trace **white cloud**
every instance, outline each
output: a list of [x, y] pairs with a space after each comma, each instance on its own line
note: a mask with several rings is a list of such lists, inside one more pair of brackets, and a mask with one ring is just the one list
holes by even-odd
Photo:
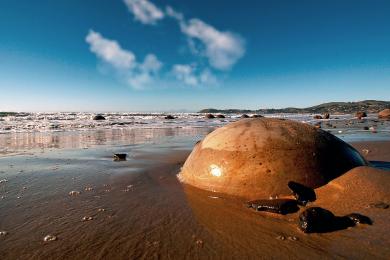
[[130, 12], [134, 14], [135, 19], [139, 21], [144, 24], [154, 24], [159, 20], [164, 18], [164, 13], [157, 7], [152, 3], [147, 0], [124, 0], [124, 2], [128, 8]]
[[[191, 19], [187, 22], [182, 14], [176, 11], [171, 7], [166, 7], [166, 14], [171, 17], [177, 20], [182, 31], [189, 39], [189, 46], [194, 54], [201, 54], [207, 57], [210, 65], [216, 69], [223, 70], [228, 70], [245, 54], [245, 43], [242, 37], [234, 33], [227, 31], [220, 31], [199, 19]], [[199, 41], [202, 45], [204, 51], [200, 51], [195, 44], [193, 40]]]
[[188, 37], [196, 39], [203, 43], [205, 47], [205, 51], [204, 55], [208, 58], [210, 65], [215, 68], [221, 70], [225, 70], [229, 69], [243, 56], [245, 52], [244, 43], [243, 39], [239, 36], [230, 32], [223, 32], [219, 31], [213, 27], [198, 19], [192, 19], [187, 23], [181, 23], [180, 27], [183, 33], [187, 35]]
[[90, 50], [94, 53], [100, 58], [106, 62], [118, 68], [127, 69], [134, 67], [135, 63], [135, 55], [130, 51], [122, 49], [120, 45], [115, 41], [104, 38], [101, 34], [94, 31], [90, 30], [86, 38], [86, 42], [90, 44]]
[[162, 64], [154, 54], [148, 54], [145, 58], [143, 64], [140, 65], [141, 70], [146, 71], [144, 72], [156, 73], [159, 71], [162, 66]]
[[182, 13], [178, 12], [171, 7], [172, 6], [167, 6], [166, 9], [166, 14], [170, 17], [177, 19], [179, 21], [183, 21], [184, 19], [184, 17]]
[[195, 66], [184, 64], [177, 64], [173, 66], [172, 72], [175, 77], [179, 80], [190, 86], [197, 86], [202, 84], [204, 85], [217, 84], [217, 82], [216, 77], [212, 74], [210, 70], [206, 69], [205, 68], [202, 72], [198, 73], [195, 67]]
[[182, 81], [186, 84], [191, 86], [195, 86], [198, 85], [198, 79], [195, 75], [194, 72], [194, 70], [190, 65], [186, 65], [178, 64], [173, 66], [173, 70], [172, 71], [175, 76], [177, 79]]
[[86, 37], [86, 42], [89, 43], [91, 52], [95, 53], [97, 57], [107, 64], [111, 65], [116, 71], [119, 76], [125, 80], [127, 84], [136, 89], [143, 89], [149, 85], [158, 77], [158, 73], [162, 66], [163, 65], [154, 54], [150, 54], [146, 55], [142, 63], [138, 63], [135, 56], [131, 51], [123, 49], [116, 41], [105, 38], [99, 33], [92, 30], [90, 30]]

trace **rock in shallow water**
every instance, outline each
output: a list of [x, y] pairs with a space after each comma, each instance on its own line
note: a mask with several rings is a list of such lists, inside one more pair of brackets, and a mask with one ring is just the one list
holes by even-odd
[[105, 117], [101, 115], [97, 115], [93, 117], [93, 120], [105, 120]]
[[310, 125], [294, 121], [268, 118], [254, 118], [252, 119], [243, 119], [215, 130], [205, 137], [203, 141], [197, 143], [184, 165], [181, 172], [178, 176], [181, 181], [199, 188], [241, 197], [251, 200], [272, 195], [287, 195], [291, 194], [287, 185], [290, 180], [311, 188], [317, 188], [353, 168], [367, 163], [359, 153], [349, 145], [328, 132], [317, 129]]
[[297, 212], [299, 209], [297, 205], [297, 201], [296, 200], [286, 199], [271, 199], [269, 200], [257, 200], [248, 202], [247, 205], [250, 208], [252, 208], [258, 211], [264, 211], [281, 214], [285, 215], [285, 214]]
[[121, 153], [116, 153], [115, 155], [114, 153], [113, 160], [116, 161], [125, 161], [127, 156], [127, 154]]
[[390, 108], [386, 109], [385, 109], [379, 112], [378, 114], [378, 118], [383, 119], [390, 119]]

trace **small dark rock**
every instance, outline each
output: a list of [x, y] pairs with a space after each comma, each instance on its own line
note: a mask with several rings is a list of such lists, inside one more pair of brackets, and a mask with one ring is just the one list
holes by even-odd
[[264, 117], [264, 116], [257, 114], [255, 114], [250, 117], [255, 118], [259, 118]]
[[312, 202], [316, 200], [316, 195], [314, 189], [305, 186], [299, 183], [292, 181], [291, 180], [288, 184], [288, 186], [292, 192], [293, 192], [294, 196], [298, 202], [299, 205], [301, 205], [305, 206], [308, 202]]
[[118, 153], [113, 155], [115, 156], [113, 157], [114, 161], [124, 161], [126, 160], [127, 154]]
[[324, 232], [332, 228], [333, 222], [333, 221], [335, 217], [333, 213], [325, 209], [318, 207], [312, 207], [307, 209], [299, 215], [299, 227], [303, 232], [308, 233], [320, 232]]
[[208, 119], [213, 119], [216, 117], [212, 114], [207, 114], [206, 117]]
[[366, 126], [362, 129], [367, 130], [369, 130], [369, 128], [370, 127]]
[[168, 115], [163, 118], [165, 119], [175, 119], [175, 117], [171, 115]]
[[365, 224], [372, 225], [372, 220], [368, 217], [357, 213], [353, 213], [345, 216], [340, 217], [336, 216], [328, 210], [318, 207], [312, 207], [307, 209], [299, 215], [299, 227], [303, 232], [308, 233], [317, 233], [330, 232], [345, 229], [354, 226], [358, 224]]
[[219, 114], [215, 117], [220, 118], [225, 118], [225, 116], [221, 114]]
[[252, 208], [258, 211], [264, 211], [281, 214], [285, 215], [285, 214], [297, 212], [299, 209], [297, 205], [297, 201], [290, 199], [271, 199], [267, 200], [257, 200], [248, 202], [247, 205], [248, 208]]
[[244, 114], [240, 116], [242, 117], [240, 118], [248, 118], [250, 117], [246, 114]]
[[313, 116], [314, 119], [323, 119], [322, 116], [318, 115]]
[[105, 117], [101, 115], [97, 115], [93, 117], [93, 120], [105, 120]]

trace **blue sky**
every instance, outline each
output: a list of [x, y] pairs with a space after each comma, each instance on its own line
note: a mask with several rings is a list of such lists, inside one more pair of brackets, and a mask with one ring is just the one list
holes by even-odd
[[329, 101], [353, 101], [367, 99], [390, 100], [390, 0], [361, 0], [292, 1], [288, 0], [262, 1], [243, 0], [239, 1], [127, 0], [105, 0], [21, 1], [1, 0], [0, 5], [0, 111], [168, 111], [180, 109], [196, 110], [209, 107], [226, 108], [303, 107]]

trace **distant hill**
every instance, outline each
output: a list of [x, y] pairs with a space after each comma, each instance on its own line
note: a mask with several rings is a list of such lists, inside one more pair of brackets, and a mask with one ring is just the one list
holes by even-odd
[[304, 113], [321, 114], [325, 113], [336, 114], [344, 114], [354, 113], [358, 111], [363, 111], [367, 113], [377, 113], [382, 110], [390, 107], [390, 101], [364, 100], [365, 101], [353, 102], [335, 102], [325, 103], [318, 105], [310, 107], [304, 108], [297, 108], [291, 107], [279, 109], [260, 109], [256, 110], [234, 109], [216, 109], [210, 108], [199, 111], [199, 113], [254, 113], [261, 114], [284, 113]]
[[0, 112], [0, 117], [13, 116], [17, 115], [17, 113], [15, 112]]

